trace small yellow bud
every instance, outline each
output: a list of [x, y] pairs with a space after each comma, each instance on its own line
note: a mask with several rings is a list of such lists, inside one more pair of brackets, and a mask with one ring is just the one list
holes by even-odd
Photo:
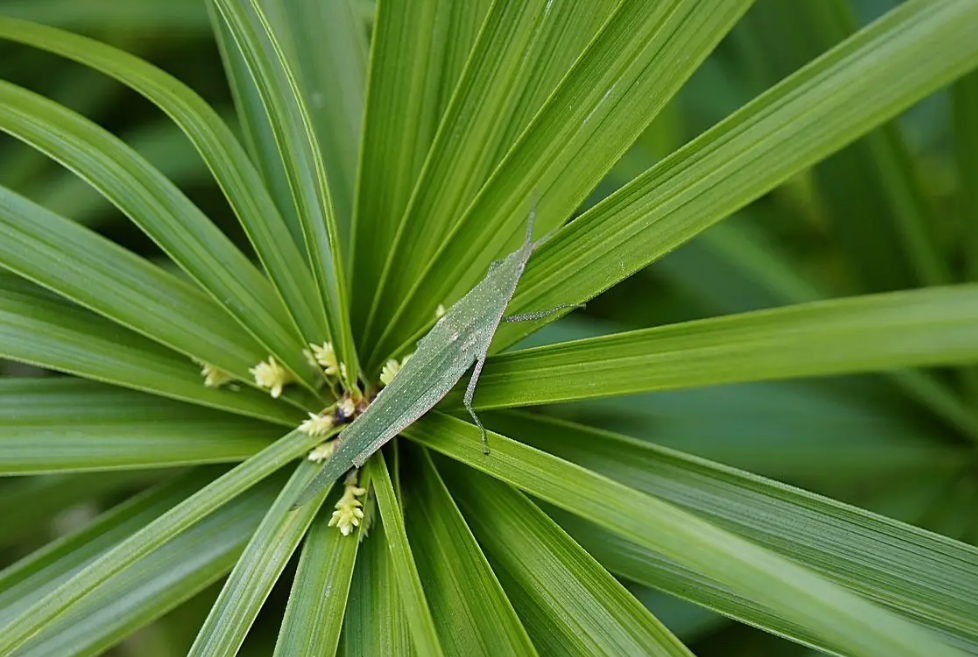
[[264, 361], [249, 370], [255, 379], [255, 383], [261, 388], [268, 389], [273, 398], [277, 398], [281, 395], [283, 387], [291, 383], [295, 380], [291, 373], [279, 364], [272, 355], [267, 362]]
[[351, 475], [346, 481], [343, 495], [335, 506], [335, 510], [329, 522], [329, 526], [336, 526], [344, 536], [349, 536], [355, 527], [359, 526], [364, 514], [361, 501], [357, 498], [366, 494], [366, 489], [358, 487], [355, 474]]
[[397, 360], [391, 359], [386, 362], [383, 368], [380, 376], [380, 380], [383, 385], [389, 385], [400, 370], [402, 366]]
[[226, 371], [213, 365], [206, 363], [200, 363], [202, 366], [201, 374], [204, 378], [204, 386], [211, 388], [218, 388], [233, 381], [233, 375]]
[[332, 456], [338, 444], [337, 440], [333, 440], [321, 444], [312, 449], [307, 456], [307, 460], [317, 463], [322, 463]]
[[333, 427], [335, 422], [332, 414], [320, 415], [322, 414], [309, 413], [309, 419], [300, 424], [299, 430], [308, 435], [313, 436], [322, 436], [327, 434]]
[[324, 342], [322, 346], [310, 344], [315, 360], [320, 366], [324, 368], [324, 373], [329, 376], [334, 376], [340, 373], [340, 366], [333, 346], [331, 342]]
[[435, 311], [435, 315], [436, 319], [440, 319], [442, 317], [446, 314], [446, 310], [443, 304], [439, 304]]

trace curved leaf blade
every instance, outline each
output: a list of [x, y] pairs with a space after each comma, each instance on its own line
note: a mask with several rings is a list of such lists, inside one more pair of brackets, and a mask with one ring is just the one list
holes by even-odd
[[0, 265], [159, 343], [235, 374], [240, 381], [251, 381], [248, 368], [265, 357], [262, 347], [219, 306], [199, 290], [83, 226], [48, 211], [0, 185]]
[[22, 611], [0, 630], [0, 653], [9, 654], [23, 645], [47, 626], [67, 613], [73, 605], [111, 578], [136, 563], [278, 470], [287, 463], [305, 454], [323, 439], [294, 431], [209, 484], [157, 519], [121, 542], [71, 578]]
[[[830, 579], [888, 607], [903, 616], [944, 635], [970, 652], [978, 651], [978, 548], [781, 483], [657, 445], [571, 423], [515, 411], [489, 414], [493, 425], [524, 442], [686, 509], [726, 529], [788, 557], [804, 555], [805, 563]], [[582, 521], [566, 525], [583, 528], [573, 535], [590, 538], [585, 546], [605, 546], [594, 555], [605, 554], [628, 569], [615, 571], [763, 628], [802, 641], [814, 640], [800, 623], [787, 625], [777, 614], [732, 597], [728, 589], [627, 540], [611, 537], [606, 531], [584, 532]]]
[[65, 377], [21, 379], [0, 377], [0, 475], [40, 474], [62, 471], [84, 471], [170, 467], [182, 465], [241, 461], [258, 452], [281, 435], [281, 427], [229, 414], [83, 380]]
[[263, 604], [318, 511], [328, 488], [308, 504], [297, 508], [293, 505], [296, 495], [309, 483], [317, 468], [310, 461], [302, 461], [267, 512], [236, 563], [189, 651], [189, 656], [233, 656], [237, 653]]
[[197, 94], [182, 82], [138, 57], [91, 39], [53, 28], [0, 16], [0, 38], [25, 44], [63, 56], [111, 76], [144, 96], [163, 110], [188, 137], [214, 175], [285, 303], [306, 340], [319, 342], [327, 334], [321, 301], [315, 294], [315, 284], [296, 244], [289, 240], [290, 232], [247, 154], [218, 114]]
[[422, 582], [445, 653], [456, 655], [538, 655], [509, 600], [426, 451], [416, 448], [398, 452], [407, 455], [406, 466], [412, 474], [404, 491], [408, 534], [413, 545]]
[[423, 655], [439, 656], [443, 654], [435, 625], [425, 595], [411, 547], [408, 541], [402, 509], [396, 495], [382, 451], [377, 451], [367, 464], [367, 473], [376, 496], [379, 513], [386, 529], [385, 533], [398, 592], [416, 651]]
[[185, 357], [173, 351], [49, 293], [12, 275], [0, 273], [0, 356], [88, 378], [289, 426], [296, 426], [304, 417], [298, 410], [277, 402], [264, 393], [248, 388], [237, 391], [204, 387], [198, 367]]
[[355, 197], [355, 191], [367, 80], [368, 54], [368, 34], [364, 17], [357, 7], [359, 0], [343, 0], [325, 3], [307, 0], [299, 2], [291, 0], [259, 0], [295, 71], [297, 83], [309, 112], [314, 131], [321, 149], [341, 243], [348, 249]]
[[[910, 0], [796, 73], [666, 159], [564, 228], [531, 260], [510, 311], [523, 312], [586, 300], [634, 273], [787, 179], [893, 116], [978, 63], [978, 42], [970, 37], [978, 27], [978, 5], [956, 0]], [[497, 348], [512, 344], [536, 327], [514, 325], [501, 327]]]
[[521, 493], [486, 476], [463, 471], [456, 467], [446, 469], [452, 488], [466, 512], [466, 516], [507, 587], [543, 654], [592, 655], [667, 655], [691, 657], [692, 653], [637, 600], [572, 539]]
[[481, 453], [478, 428], [447, 416], [430, 414], [404, 432], [412, 440], [495, 477], [659, 553], [700, 574], [724, 584], [735, 594], [779, 612], [788, 621], [802, 624], [834, 650], [868, 657], [884, 653], [894, 655], [957, 655], [957, 651], [941, 643], [936, 636], [902, 618], [871, 603], [806, 568], [743, 539], [669, 503], [630, 488], [622, 484], [496, 434], [490, 435], [491, 456]]
[[348, 298], [343, 261], [343, 245], [332, 204], [323, 156], [308, 109], [297, 82], [295, 72], [257, 0], [241, 3], [224, 0], [211, 0], [234, 39], [254, 80], [280, 150], [280, 155], [290, 186], [305, 240], [307, 253], [320, 296], [325, 300], [329, 333], [341, 362], [347, 363], [347, 384], [351, 388], [355, 385], [358, 360], [350, 326]]
[[4, 81], [0, 81], [0, 129], [44, 152], [81, 176], [128, 216], [276, 358], [294, 372], [307, 387], [314, 390], [316, 381], [302, 355], [305, 346], [294, 327], [280, 320], [288, 315], [266, 279], [237, 248], [180, 190], [123, 142], [92, 122], [51, 101]]
[[978, 285], [963, 285], [831, 300], [683, 323], [507, 353], [490, 358], [480, 379], [475, 404], [487, 408], [526, 405], [727, 383], [893, 369], [918, 366], [967, 363], [978, 360]]
[[14, 654], [19, 657], [98, 655], [127, 636], [176, 607], [224, 575], [236, 561], [242, 546], [253, 532], [263, 513], [271, 502], [275, 482], [265, 482], [219, 509], [211, 516], [140, 560], [138, 564], [109, 579]]
[[83, 529], [55, 540], [0, 571], [0, 624], [6, 624], [19, 608], [23, 608], [40, 598], [124, 538], [177, 504], [182, 500], [198, 490], [220, 473], [220, 468], [200, 468], [153, 487], [102, 513]]

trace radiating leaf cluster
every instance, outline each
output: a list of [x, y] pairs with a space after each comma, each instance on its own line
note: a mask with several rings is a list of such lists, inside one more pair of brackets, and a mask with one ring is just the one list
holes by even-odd
[[[0, 359], [0, 400], [0, 655], [100, 655], [114, 646], [151, 655], [689, 655], [747, 632], [742, 624], [816, 651], [840, 655], [978, 655], [978, 415], [978, 157], [978, 4], [971, 0], [907, 0], [866, 21], [859, 0], [576, 0], [572, 1], [220, 0], [113, 4], [40, 0], [0, 4], [0, 304]], [[491, 432], [487, 456], [456, 391], [363, 466], [303, 506], [294, 502], [318, 469], [303, 457], [320, 442], [342, 435], [342, 423], [320, 438], [296, 428], [345, 392], [371, 399], [386, 361], [408, 355], [443, 307], [459, 299], [520, 236], [534, 202], [541, 234], [556, 231], [530, 262], [508, 312], [524, 313], [587, 302], [584, 314], [501, 326], [474, 400]], [[151, 62], [144, 31], [164, 24], [185, 38], [159, 42], [184, 59], [203, 39], [234, 105]], [[277, 399], [256, 383], [250, 370], [271, 356], [293, 380]], [[364, 519], [347, 537], [334, 526], [333, 509], [359, 489]], [[328, 340], [345, 368], [327, 378], [305, 351]], [[167, 117], [117, 116], [112, 94]], [[230, 384], [204, 386], [204, 365], [229, 373]], [[947, 104], [919, 103], [948, 85]]]

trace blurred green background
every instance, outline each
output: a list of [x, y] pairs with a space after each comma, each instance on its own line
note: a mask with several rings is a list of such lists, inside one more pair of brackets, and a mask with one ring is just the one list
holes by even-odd
[[[901, 117], [792, 180], [590, 303], [585, 311], [549, 326], [523, 344], [535, 344], [865, 292], [906, 289], [968, 278], [961, 236], [970, 211], [961, 200], [967, 182], [957, 180], [954, 101], [942, 90]], [[549, 413], [659, 443], [834, 497], [973, 544], [978, 543], [978, 463], [965, 435], [976, 427], [938, 403], [925, 403], [926, 390], [911, 394], [890, 376], [867, 376], [716, 387], [583, 403], [545, 409]], [[855, 27], [818, 0], [759, 0], [589, 199], [591, 205], [847, 36]], [[184, 136], [148, 102], [99, 74], [55, 56], [0, 41], [0, 77], [43, 94], [91, 118], [126, 141], [175, 182], [247, 252], [250, 248], [205, 166]], [[204, 4], [198, 0], [0, 0], [0, 14], [41, 22], [84, 33], [143, 57], [185, 81], [234, 123], [234, 111]], [[0, 536], [0, 566], [9, 564], [154, 480], [154, 474], [139, 471], [2, 480], [4, 532]], [[85, 183], [44, 156], [0, 134], [0, 183], [55, 211], [94, 228], [140, 254], [157, 255], [156, 246]], [[805, 654], [806, 649], [636, 586], [636, 594], [699, 655]], [[184, 654], [219, 589], [219, 583], [113, 650], [112, 654], [148, 657]], [[270, 655], [292, 578], [283, 577], [250, 634], [242, 654]], [[978, 401], [978, 379], [972, 371], [940, 371], [936, 379], [964, 400]], [[852, 0], [856, 17], [864, 24], [899, 3], [888, 0]], [[30, 374], [28, 366], [0, 362], [0, 374]], [[364, 30], [370, 30], [373, 3], [362, 0]], [[55, 518], [39, 527], [36, 517]]]

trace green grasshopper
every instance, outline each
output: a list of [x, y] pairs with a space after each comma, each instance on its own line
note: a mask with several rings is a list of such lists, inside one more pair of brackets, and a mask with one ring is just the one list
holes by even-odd
[[449, 309], [417, 344], [417, 350], [388, 385], [379, 393], [368, 408], [338, 436], [339, 446], [298, 498], [295, 506], [303, 505], [352, 467], [359, 467], [383, 445], [435, 406], [457, 383], [474, 362], [475, 367], [463, 398], [465, 407], [480, 430], [484, 454], [489, 454], [486, 430], [473, 409], [472, 400], [494, 334], [501, 320], [512, 322], [540, 319], [567, 307], [581, 307], [577, 304], [565, 304], [546, 311], [503, 317], [532, 253], [553, 234], [548, 234], [536, 242], [532, 241], [535, 210], [535, 202], [529, 214], [526, 239], [518, 249], [505, 258], [492, 263], [485, 278]]

